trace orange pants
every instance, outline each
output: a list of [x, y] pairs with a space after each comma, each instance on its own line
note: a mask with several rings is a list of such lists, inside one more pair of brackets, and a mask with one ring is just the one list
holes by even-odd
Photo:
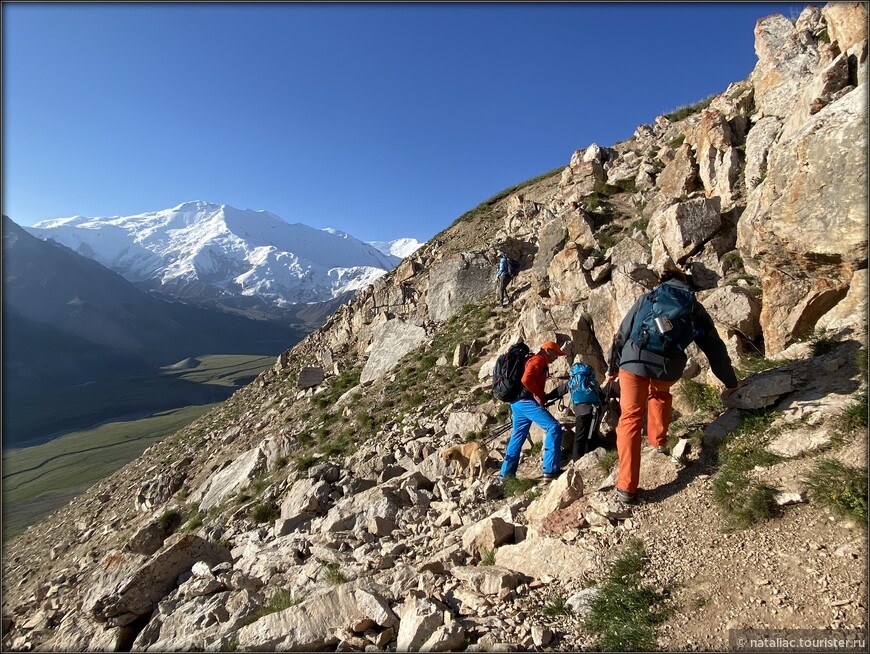
[[620, 369], [619, 376], [621, 416], [616, 429], [619, 464], [617, 488], [632, 493], [637, 492], [640, 469], [641, 435], [643, 424], [644, 414], [647, 413], [647, 436], [650, 444], [654, 447], [665, 446], [671, 417], [672, 396], [668, 390], [677, 382], [659, 380], [638, 376], [624, 370]]

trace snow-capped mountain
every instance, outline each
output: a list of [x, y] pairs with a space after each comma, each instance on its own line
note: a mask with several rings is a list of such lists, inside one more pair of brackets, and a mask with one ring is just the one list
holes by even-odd
[[330, 300], [346, 292], [363, 288], [396, 266], [401, 258], [384, 252], [343, 232], [332, 229], [318, 230], [300, 223], [292, 224], [267, 211], [241, 210], [228, 206], [196, 201], [181, 204], [175, 208], [129, 216], [102, 218], [75, 217], [42, 221], [26, 229], [39, 238], [52, 239], [114, 270], [130, 281], [180, 297], [205, 299], [236, 296], [257, 297], [277, 306]]
[[382, 253], [398, 257], [402, 259], [412, 254], [426, 243], [420, 242], [413, 238], [402, 238], [391, 241], [368, 241], [367, 243], [374, 247]]

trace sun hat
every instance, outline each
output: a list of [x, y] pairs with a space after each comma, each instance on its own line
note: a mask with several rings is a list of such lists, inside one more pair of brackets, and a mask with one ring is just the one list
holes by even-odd
[[552, 341], [546, 341], [542, 344], [541, 349], [550, 350], [556, 353], [561, 356], [565, 356], [565, 352], [558, 346], [558, 344]]

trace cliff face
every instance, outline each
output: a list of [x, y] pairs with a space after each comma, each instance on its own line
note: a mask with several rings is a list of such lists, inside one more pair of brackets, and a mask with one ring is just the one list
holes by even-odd
[[[866, 346], [867, 204], [866, 5], [840, 3], [806, 9], [794, 24], [778, 14], [756, 24], [757, 66], [751, 75], [687, 117], [660, 117], [613, 147], [590, 146], [575, 152], [566, 168], [479, 205], [347, 304], [247, 388], [15, 539], [4, 549], [4, 647], [54, 650], [317, 649], [483, 650], [502, 645], [572, 650], [589, 642], [576, 620], [545, 615], [541, 608], [555, 597], [568, 597], [580, 612], [584, 589], [630, 535], [643, 540], [657, 565], [649, 574], [653, 583], [677, 583], [680, 615], [659, 634], [661, 648], [725, 648], [729, 629], [759, 627], [866, 627], [865, 541], [859, 526], [829, 519], [819, 504], [803, 504], [747, 532], [722, 534], [709, 483], [718, 470], [715, 458], [695, 451], [680, 464], [646, 451], [640, 480], [652, 499], [629, 519], [607, 502], [615, 473], [600, 450], [573, 464], [537, 496], [506, 496], [491, 474], [475, 483], [451, 475], [437, 451], [472, 434], [490, 433], [508, 414], [488, 393], [495, 357], [520, 337], [534, 348], [544, 340], [564, 341], [567, 354], [550, 368], [557, 378], [579, 357], [603, 373], [605, 352], [626, 310], [671, 262], [689, 269], [736, 365], [764, 352], [773, 370], [751, 375], [730, 409], [696, 413], [681, 388], [718, 384], [694, 345], [684, 380], [677, 387], [675, 435], [702, 432], [708, 449], [739, 424], [740, 410], [772, 408], [775, 421], [756, 444], [781, 458], [753, 473], [764, 482], [801, 495], [808, 462], [827, 445], [838, 413], [865, 388], [853, 352]], [[522, 260], [511, 307], [494, 309], [497, 246]], [[843, 461], [863, 462], [867, 449], [861, 437], [833, 451]], [[833, 350], [824, 353], [805, 339], [822, 329]], [[540, 463], [527, 451], [520, 474], [535, 475]], [[808, 550], [800, 565], [788, 563], [794, 547]], [[819, 542], [839, 556], [815, 557]], [[493, 441], [491, 459], [499, 459], [503, 446]], [[784, 586], [769, 599], [770, 579]], [[496, 566], [479, 565], [493, 550]]]

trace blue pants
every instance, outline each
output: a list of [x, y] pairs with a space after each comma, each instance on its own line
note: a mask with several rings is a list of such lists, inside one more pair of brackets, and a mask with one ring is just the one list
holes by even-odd
[[554, 473], [559, 469], [562, 438], [562, 427], [547, 410], [532, 399], [521, 399], [511, 403], [512, 417], [512, 434], [507, 446], [500, 476], [515, 475], [519, 462], [521, 450], [533, 422], [546, 431], [543, 453], [543, 473]]

